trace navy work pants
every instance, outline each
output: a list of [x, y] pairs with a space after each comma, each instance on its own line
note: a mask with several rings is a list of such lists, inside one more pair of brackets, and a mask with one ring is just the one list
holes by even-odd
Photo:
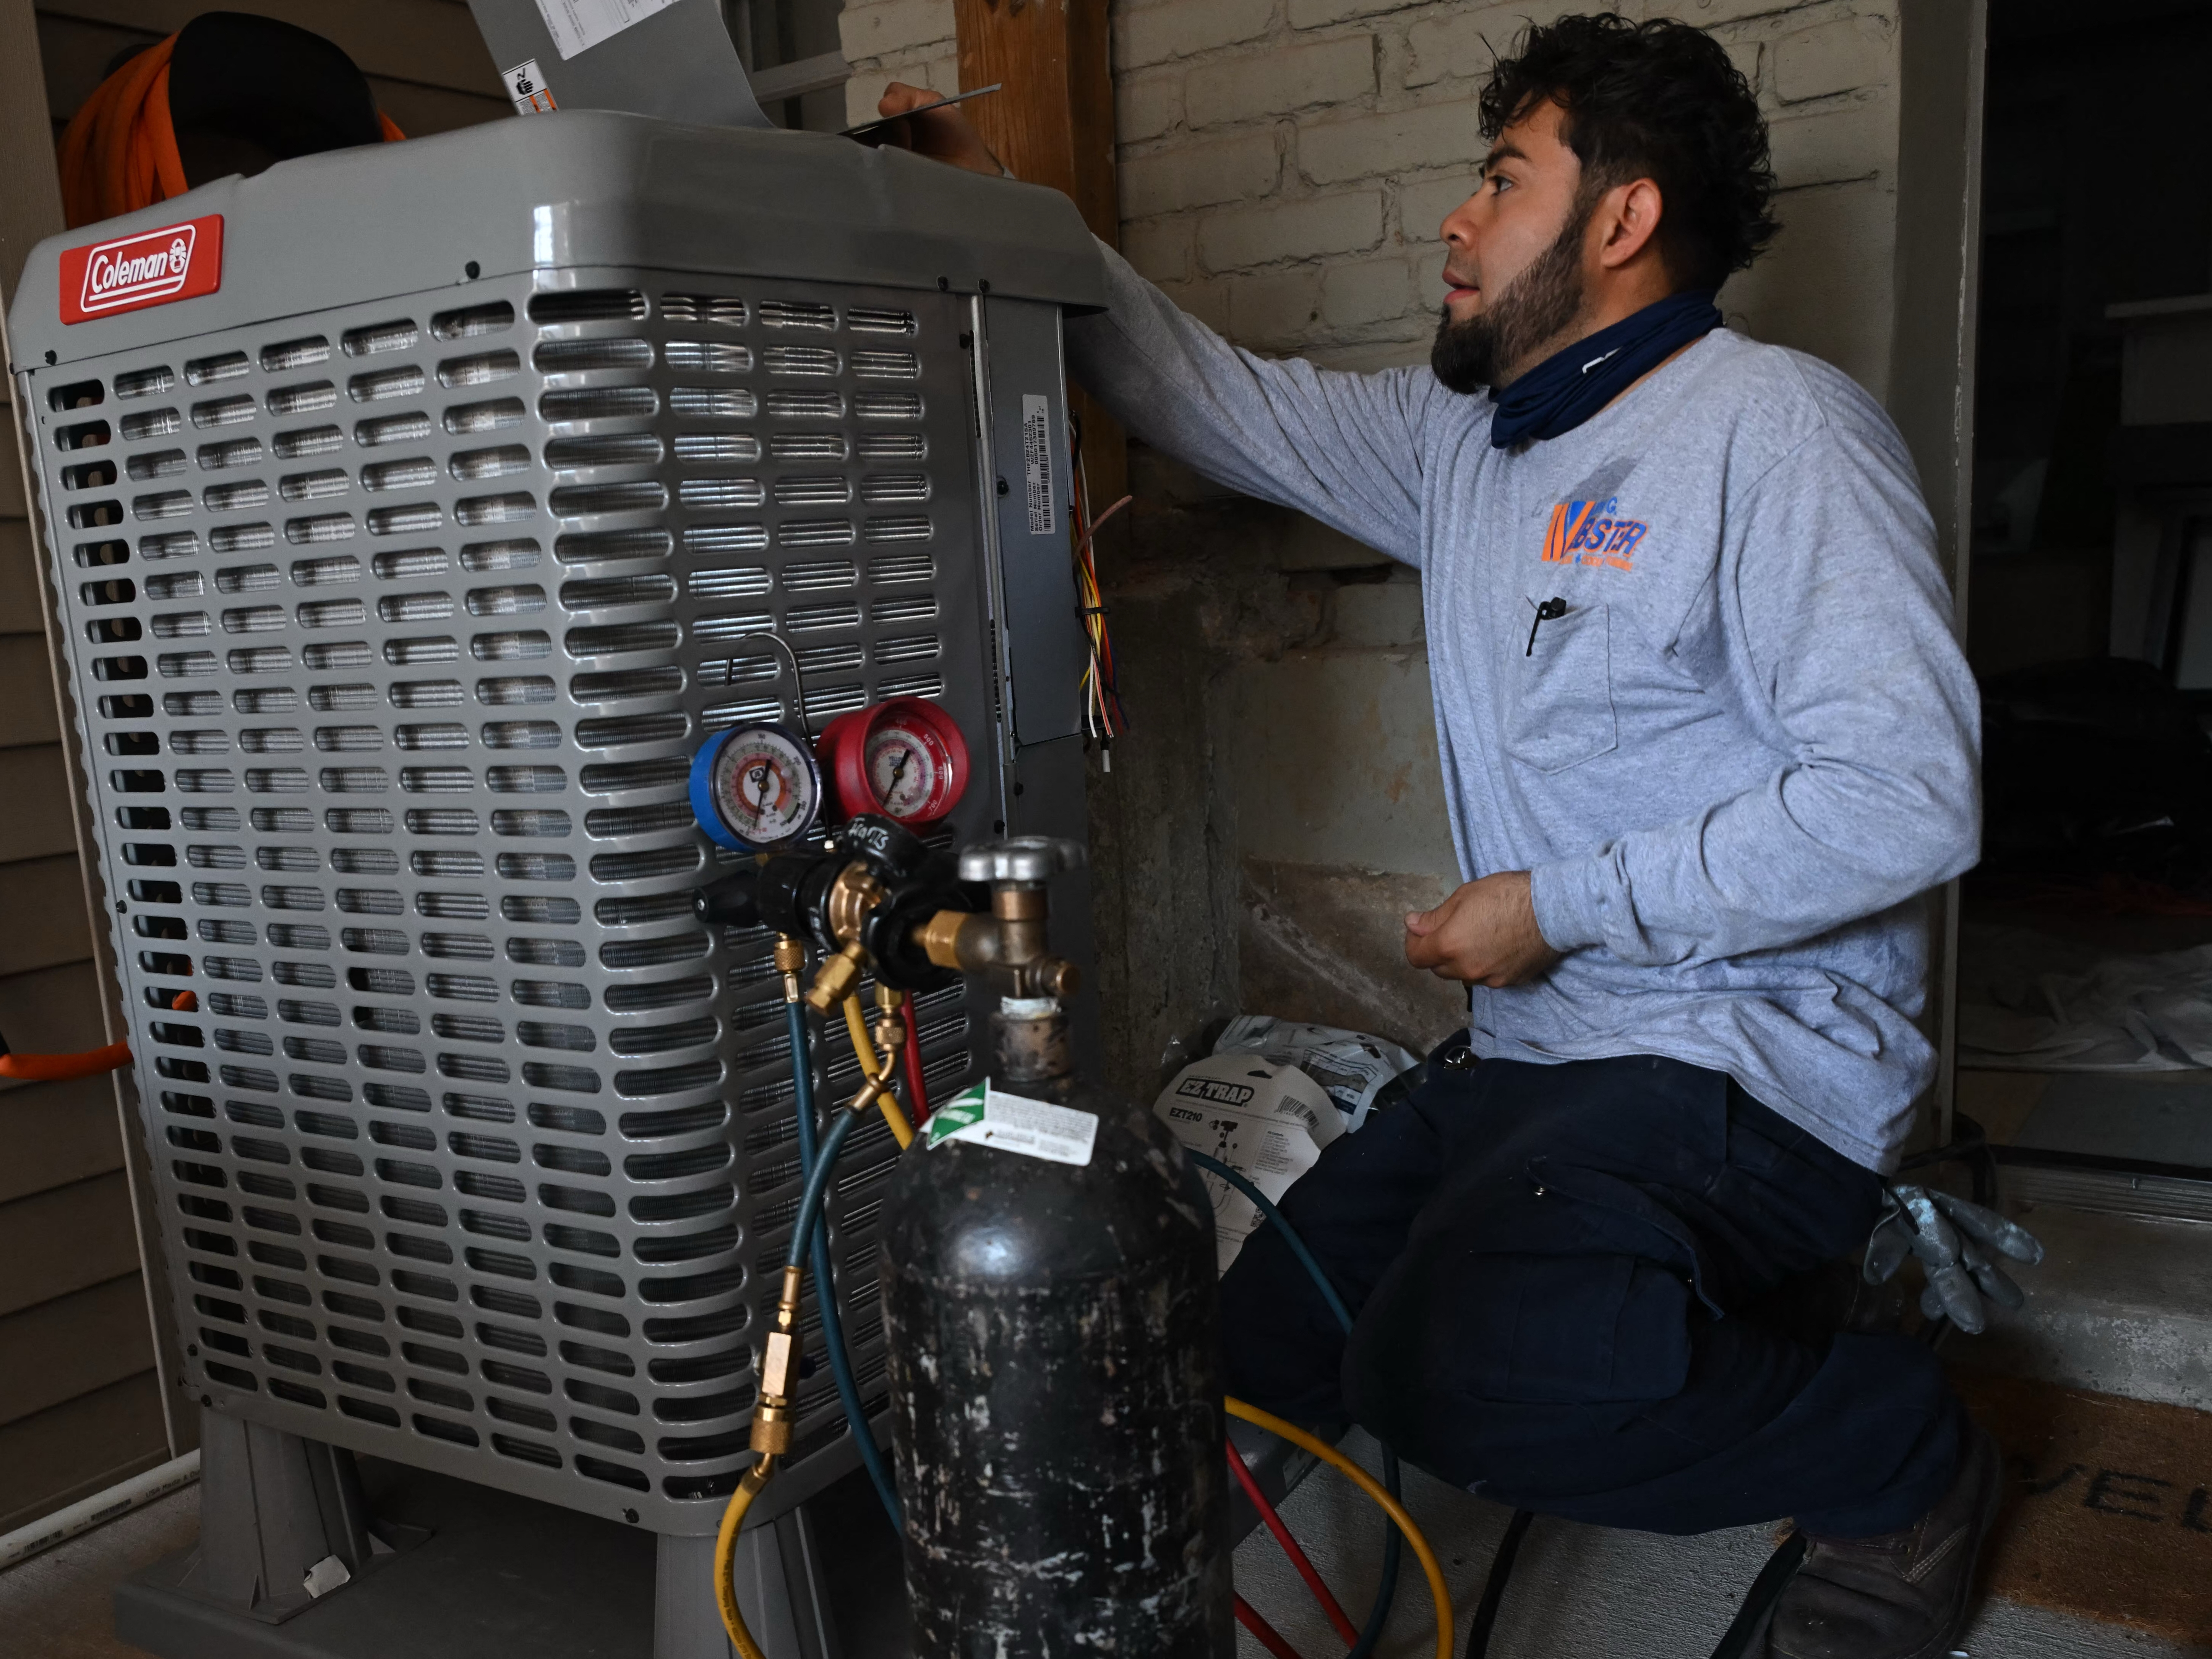
[[1503, 1503], [1589, 1522], [1678, 1534], [1792, 1516], [1814, 1533], [1859, 1537], [1911, 1526], [1948, 1487], [1959, 1455], [1962, 1411], [1929, 1350], [1901, 1334], [1798, 1334], [1758, 1314], [1789, 1279], [1860, 1249], [1879, 1212], [1879, 1178], [1752, 1099], [1723, 1074], [1649, 1055], [1553, 1065], [1497, 1060], [1445, 1065], [1463, 1036], [1439, 1049], [1414, 1096], [1331, 1145], [1280, 1207], [1334, 1279], [1356, 1317], [1349, 1342], [1273, 1227], [1251, 1237], [1221, 1287], [1228, 1390], [1297, 1421], [1358, 1421], [1418, 1467]]

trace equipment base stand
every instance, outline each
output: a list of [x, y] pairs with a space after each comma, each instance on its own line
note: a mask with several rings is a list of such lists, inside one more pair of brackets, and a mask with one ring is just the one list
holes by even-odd
[[[362, 1458], [357, 1492], [364, 1494], [368, 1528], [412, 1547], [370, 1549], [349, 1583], [291, 1607], [298, 1583], [268, 1581], [321, 1541], [301, 1535], [303, 1504], [272, 1504], [265, 1470], [284, 1476], [276, 1496], [302, 1486], [298, 1469], [321, 1471], [331, 1449], [255, 1428], [251, 1469], [241, 1468], [249, 1438], [241, 1424], [210, 1422], [201, 1544], [135, 1574], [115, 1594], [117, 1635], [161, 1659], [482, 1659], [491, 1654], [530, 1654], [533, 1659], [730, 1659], [712, 1592], [712, 1539], [667, 1537], [422, 1470]], [[736, 1576], [740, 1604], [769, 1659], [904, 1659], [908, 1653], [896, 1541], [861, 1480], [848, 1480], [741, 1536]], [[257, 1596], [225, 1604], [216, 1589], [237, 1589], [237, 1561], [256, 1554], [265, 1566]], [[825, 1561], [816, 1542], [817, 1526], [842, 1540], [835, 1559]], [[261, 1499], [261, 1509], [236, 1501], [242, 1487]], [[271, 1599], [289, 1604], [272, 1619]]]

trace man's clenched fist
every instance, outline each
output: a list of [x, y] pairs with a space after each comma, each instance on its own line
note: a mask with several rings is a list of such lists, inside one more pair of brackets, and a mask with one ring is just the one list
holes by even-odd
[[1501, 988], [1540, 976], [1561, 957], [1543, 939], [1534, 915], [1529, 873], [1516, 871], [1494, 873], [1462, 885], [1435, 909], [1407, 915], [1405, 951], [1408, 963], [1446, 979]]

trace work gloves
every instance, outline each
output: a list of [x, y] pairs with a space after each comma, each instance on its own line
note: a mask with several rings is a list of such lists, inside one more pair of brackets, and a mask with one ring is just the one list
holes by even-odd
[[1996, 1212], [1940, 1190], [1905, 1182], [1889, 1182], [1886, 1188], [1886, 1209], [1870, 1237], [1863, 1271], [1869, 1284], [1886, 1284], [1910, 1255], [1920, 1260], [1928, 1282], [1921, 1297], [1921, 1310], [1927, 1318], [1946, 1317], [1967, 1334], [1980, 1334], [1987, 1325], [1985, 1297], [2012, 1311], [2024, 1305], [2025, 1294], [1996, 1263], [1999, 1255], [2032, 1265], [2043, 1260], [2044, 1247], [2032, 1234]]

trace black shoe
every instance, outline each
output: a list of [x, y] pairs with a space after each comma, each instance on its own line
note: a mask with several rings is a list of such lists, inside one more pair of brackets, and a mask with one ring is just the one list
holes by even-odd
[[1937, 1659], [1951, 1651], [1966, 1621], [1980, 1550], [2004, 1495], [2003, 1466], [1996, 1442], [1980, 1425], [1970, 1424], [1964, 1431], [1960, 1467], [1952, 1486], [1917, 1524], [1902, 1531], [1862, 1539], [1832, 1539], [1813, 1534], [1802, 1568], [1780, 1598], [1767, 1633], [1770, 1659]]

